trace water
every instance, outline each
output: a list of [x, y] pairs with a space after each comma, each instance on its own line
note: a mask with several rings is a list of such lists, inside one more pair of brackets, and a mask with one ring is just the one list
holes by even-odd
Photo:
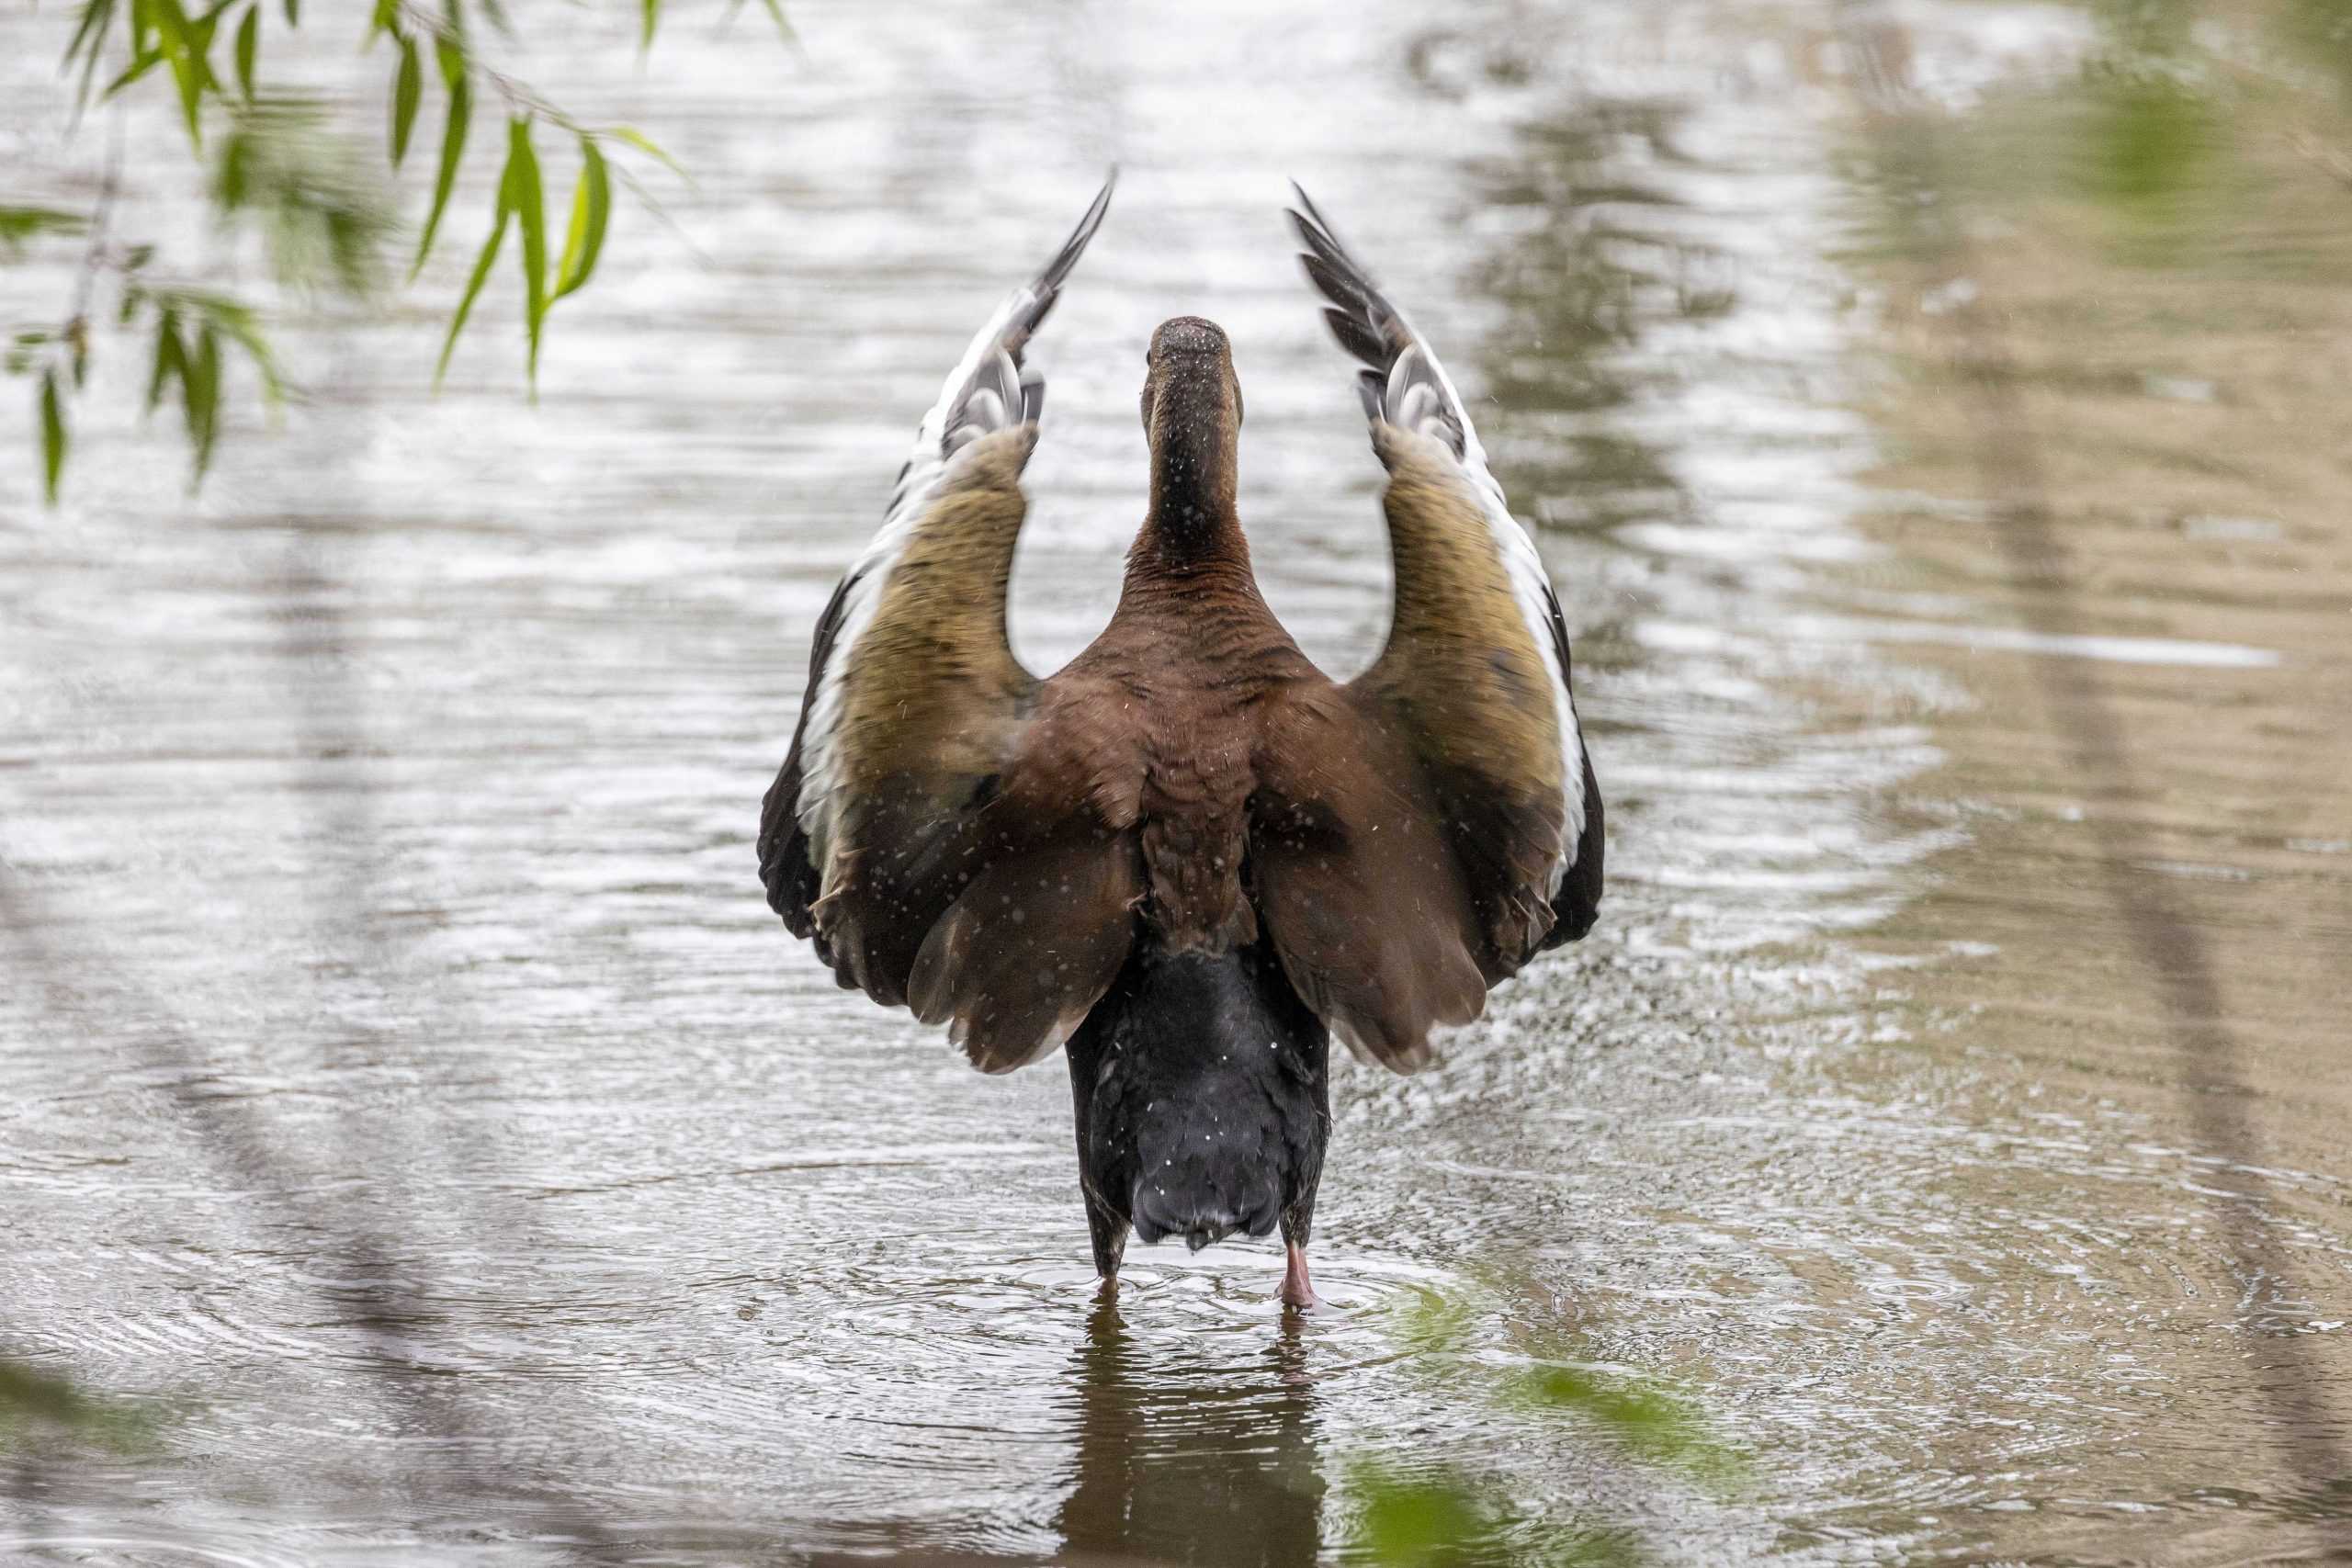
[[[427, 338], [480, 209], [401, 320], [314, 323], [288, 341], [313, 400], [273, 431], [241, 414], [194, 501], [171, 434], [135, 423], [136, 352], [102, 356], [63, 512], [40, 512], [27, 446], [0, 456], [0, 705], [2, 1353], [153, 1415], [153, 1443], [119, 1454], [28, 1428], [10, 1460], [0, 1554], [40, 1562], [1088, 1560], [1291, 1562], [1365, 1556], [1388, 1501], [1444, 1492], [1481, 1511], [1470, 1560], [2243, 1562], [2345, 1551], [2352, 1533], [2352, 1224], [2345, 1213], [2352, 811], [2339, 767], [2351, 558], [2320, 432], [2342, 429], [2340, 226], [2267, 119], [2233, 146], [2271, 203], [2204, 222], [2225, 157], [2155, 219], [2005, 171], [2056, 163], [2099, 17], [2052, 6], [1750, 9], [1721, 4], [1459, 11], [792, 6], [800, 54], [681, 17], [640, 73], [617, 14], [538, 40], [527, 73], [583, 114], [644, 124], [697, 179], [657, 186], [675, 233], [626, 208], [598, 282], [552, 317], [539, 406], [524, 403], [514, 302], [494, 292], [436, 400]], [[1066, 227], [1114, 160], [1118, 204], [1036, 354], [1054, 388], [1013, 595], [1016, 644], [1047, 669], [1102, 626], [1145, 487], [1133, 400], [1150, 325], [1194, 310], [1227, 327], [1248, 396], [1242, 505], [1272, 604], [1328, 668], [1360, 667], [1385, 624], [1375, 466], [1278, 214], [1299, 176], [1447, 352], [1559, 585], [1614, 835], [1601, 928], [1510, 987], [1430, 1076], [1343, 1071], [1316, 1252], [1327, 1313], [1283, 1321], [1270, 1247], [1135, 1251], [1115, 1308], [1094, 1302], [1058, 1066], [985, 1080], [928, 1032], [840, 992], [762, 906], [749, 840], [803, 682], [807, 628], [880, 507], [913, 419], [974, 322]], [[62, 168], [43, 11], [0, 21], [12, 163]], [[1526, 1376], [1563, 1365], [1680, 1412], [1658, 1435], [1604, 1401], [1529, 1402]], [[0, 271], [7, 319], [53, 314], [68, 268]], [[173, 185], [169, 121], [134, 120], [132, 177]]]

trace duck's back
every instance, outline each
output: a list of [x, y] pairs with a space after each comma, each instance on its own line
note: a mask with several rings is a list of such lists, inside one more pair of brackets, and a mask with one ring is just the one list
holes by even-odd
[[1227, 952], [1256, 942], [1260, 927], [1245, 885], [1252, 803], [1269, 747], [1280, 741], [1266, 727], [1287, 694], [1305, 682], [1326, 682], [1266, 606], [1245, 560], [1170, 574], [1132, 568], [1118, 610], [1097, 640], [1050, 682], [1056, 703], [1084, 711], [1072, 724], [1095, 739], [1095, 792], [1109, 806], [1104, 826], [1133, 834], [1147, 896], [1138, 911], [1153, 947], [1169, 953]]

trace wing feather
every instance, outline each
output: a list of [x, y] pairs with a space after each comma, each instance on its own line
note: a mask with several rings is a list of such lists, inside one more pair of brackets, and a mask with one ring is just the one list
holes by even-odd
[[[948, 375], [899, 478], [882, 528], [844, 577], [815, 629], [808, 691], [790, 750], [764, 801], [758, 854], [769, 901], [795, 934], [810, 940], [840, 980], [888, 1005], [910, 1004], [928, 1021], [949, 1021], [977, 1064], [999, 1071], [1048, 1052], [1114, 977], [1133, 932], [1125, 846], [1077, 799], [1023, 781], [1051, 779], [1087, 763], [1070, 753], [1070, 729], [1034, 722], [1042, 684], [1012, 657], [1004, 615], [1013, 550], [1027, 506], [1018, 480], [1036, 439], [1045, 382], [1023, 354], [1108, 207], [1108, 181], [1070, 237], [1041, 271], [998, 309]], [[1039, 883], [1057, 891], [1050, 917], [1028, 921], [1012, 892]]]
[[1472, 1021], [1481, 1014], [1488, 982], [1477, 956], [1482, 942], [1477, 912], [1444, 828], [1438, 799], [1398, 736], [1328, 682], [1313, 682], [1286, 693], [1268, 729], [1281, 739], [1259, 760], [1260, 789], [1252, 810], [1251, 861], [1262, 922], [1291, 984], [1309, 1008], [1359, 1056], [1409, 1074], [1430, 1064], [1432, 1030]]
[[[1466, 950], [1487, 986], [1511, 975], [1537, 951], [1584, 936], [1597, 917], [1603, 852], [1601, 799], [1573, 703], [1569, 646], [1555, 596], [1532, 537], [1512, 515], [1462, 399], [1430, 344], [1337, 238], [1329, 220], [1301, 190], [1291, 219], [1306, 248], [1301, 265], [1329, 305], [1324, 314], [1340, 345], [1365, 366], [1359, 378], [1374, 449], [1391, 476], [1384, 502], [1395, 560], [1396, 604], [1391, 633], [1380, 659], [1342, 693], [1363, 722], [1360, 745], [1392, 745], [1426, 795], [1474, 923], [1465, 935], [1442, 900], [1421, 911], [1423, 944], [1442, 953]], [[1289, 912], [1293, 941], [1308, 922], [1377, 921], [1384, 881], [1405, 874], [1405, 861], [1388, 850], [1389, 872], [1379, 874], [1368, 834], [1355, 832], [1355, 878], [1329, 872], [1319, 894], [1341, 909]], [[1416, 1015], [1444, 1022], [1462, 1009], [1443, 984], [1429, 992], [1445, 1005], [1409, 1007], [1390, 997], [1381, 1058], [1407, 1069], [1426, 1055], [1408, 1040]], [[1278, 945], [1286, 938], [1280, 911], [1269, 914]]]

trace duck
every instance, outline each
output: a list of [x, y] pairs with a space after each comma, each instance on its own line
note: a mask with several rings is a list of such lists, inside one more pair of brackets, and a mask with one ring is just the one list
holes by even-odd
[[806, 693], [786, 758], [763, 803], [757, 858], [768, 905], [846, 987], [945, 1031], [975, 1068], [1006, 1074], [1062, 1053], [1069, 1073], [1080, 1193], [1102, 1288], [1114, 1292], [1126, 1243], [1283, 1236], [1284, 1309], [1318, 1305], [1306, 1255], [1330, 1129], [1330, 1043], [1398, 1075], [1430, 1066], [1436, 1036], [1480, 1018], [1491, 988], [1595, 925], [1603, 886], [1603, 805], [1572, 691], [1571, 647], [1552, 583], [1435, 352], [1297, 186], [1287, 214], [1333, 337], [1356, 363], [1356, 389], [1379, 463], [1394, 580], [1391, 628], [1369, 669], [1335, 682], [1303, 653], [1261, 596], [1236, 501], [1244, 400], [1227, 333], [1197, 315], [1168, 319], [1150, 335], [1139, 407], [1149, 462], [1149, 501], [1128, 549], [1116, 612], [1093, 641], [1054, 674], [1036, 676], [1011, 650], [1006, 602], [1046, 383], [1026, 353], [1109, 209], [1115, 171], [1052, 259], [989, 316], [944, 378], [870, 542], [847, 569], [813, 629]]

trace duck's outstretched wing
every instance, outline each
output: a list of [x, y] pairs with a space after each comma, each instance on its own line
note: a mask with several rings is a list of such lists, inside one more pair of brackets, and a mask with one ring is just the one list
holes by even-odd
[[1022, 353], [1103, 216], [1113, 186], [1107, 182], [1068, 242], [1033, 281], [1009, 298], [972, 342], [923, 420], [879, 532], [837, 588], [815, 631], [807, 694], [789, 754], [764, 800], [758, 850], [768, 901], [796, 935], [810, 939], [843, 985], [951, 1027], [977, 1066], [996, 1072], [1022, 1065], [1056, 1047], [1114, 978], [1131, 942], [1138, 872], [1133, 852], [1068, 785], [1080, 738], [1036, 706], [1042, 685], [1012, 655], [1004, 619], [1012, 558], [1026, 505], [1018, 480], [1036, 439], [1045, 383]]
[[[1374, 283], [1302, 190], [1291, 217], [1306, 248], [1302, 259], [1338, 340], [1363, 364], [1358, 381], [1375, 450], [1391, 476], [1385, 501], [1395, 563], [1395, 613], [1389, 638], [1376, 663], [1340, 693], [1365, 728], [1358, 749], [1407, 772], [1384, 791], [1432, 810], [1444, 854], [1416, 830], [1418, 849], [1396, 836], [1399, 823], [1351, 822], [1381, 790], [1327, 778], [1338, 852], [1276, 858], [1261, 874], [1268, 924], [1295, 985], [1342, 1035], [1390, 1065], [1408, 1069], [1425, 1061], [1428, 1026], [1463, 1021], [1465, 960], [1487, 987], [1516, 972], [1535, 952], [1582, 937], [1595, 921], [1601, 888], [1603, 808], [1571, 696], [1569, 648], [1556, 600], [1532, 538], [1511, 514], [1460, 397], [1426, 341]], [[1400, 892], [1415, 889], [1400, 935]], [[1395, 949], [1384, 965], [1361, 959]]]

